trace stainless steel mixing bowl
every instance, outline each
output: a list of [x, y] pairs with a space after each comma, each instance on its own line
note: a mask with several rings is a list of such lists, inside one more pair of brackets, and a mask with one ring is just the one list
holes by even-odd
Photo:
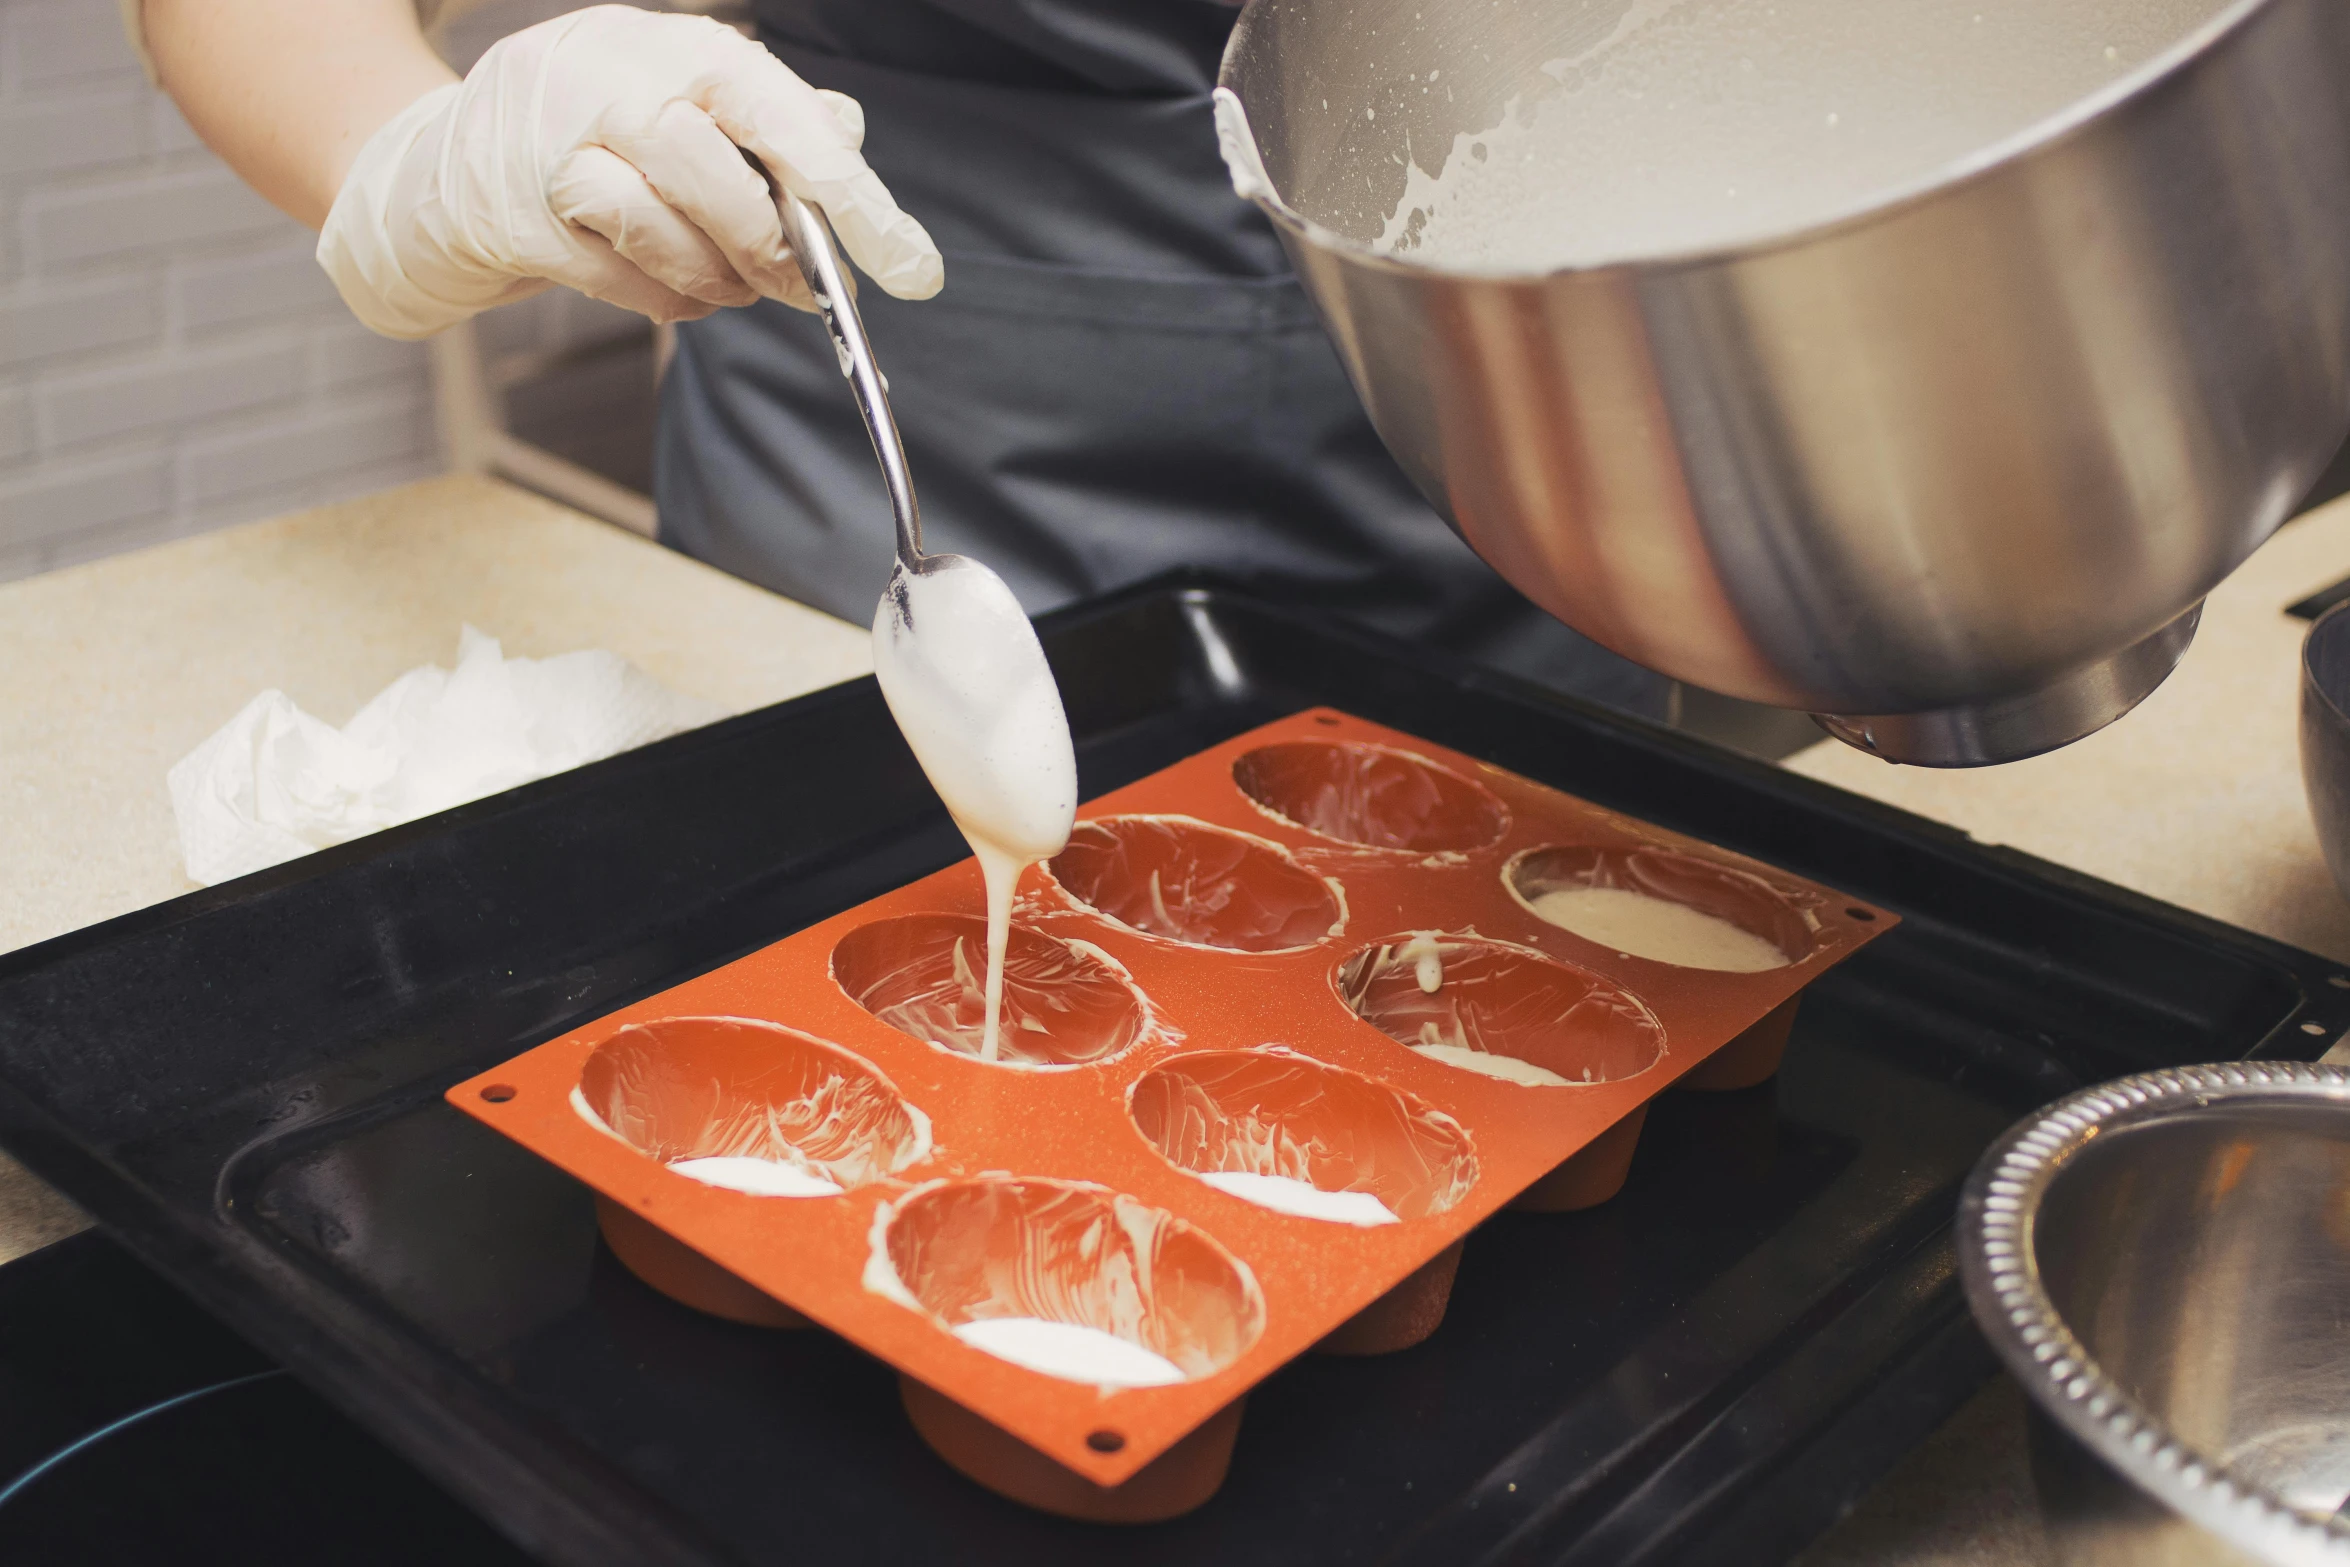
[[2350, 1494], [2350, 1071], [2327, 1065], [2246, 1063], [2155, 1072], [2086, 1090], [2012, 1130], [1972, 1174], [1959, 1217], [1961, 1269], [1977, 1321], [2034, 1401], [2034, 1476], [2061, 1557], [2077, 1567], [2350, 1563], [2350, 1529], [2332, 1520]]
[[1405, 187], [1408, 156], [1498, 123], [1508, 99], [1553, 87], [1540, 68], [1632, 0], [1251, 0], [1222, 62], [1227, 158], [1261, 163], [1260, 194], [1387, 446], [1460, 534], [1519, 589], [1575, 628], [1649, 667], [1722, 693], [1818, 713], [1835, 735], [1895, 760], [1957, 766], [2010, 759], [2065, 744], [2119, 717], [2162, 680], [2189, 643], [2199, 600], [2283, 520], [2350, 427], [2350, 5], [2340, 0], [2214, 0], [2212, 22], [2168, 54], [1942, 180], [1857, 216], [1734, 249], [1521, 277], [1450, 274], [1369, 247]]

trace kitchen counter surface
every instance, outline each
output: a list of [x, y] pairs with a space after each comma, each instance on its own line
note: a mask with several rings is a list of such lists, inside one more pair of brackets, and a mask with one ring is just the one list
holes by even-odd
[[[276, 685], [311, 713], [338, 723], [403, 670], [452, 658], [464, 623], [500, 637], [511, 655], [609, 647], [676, 688], [741, 712], [869, 671], [865, 632], [494, 481], [458, 476], [0, 586], [0, 666], [17, 673], [0, 715], [0, 950], [9, 950], [186, 892], [163, 773], [258, 691]], [[2350, 910], [2328, 881], [2300, 796], [2294, 722], [2300, 625], [2282, 607], [2350, 572], [2350, 502], [2294, 522], [2211, 597], [2196, 644], [2171, 680], [2122, 724], [2055, 755], [1986, 772], [1945, 774], [1893, 768], [1828, 741], [1790, 758], [1791, 768], [2288, 942], [2350, 962]], [[1805, 1556], [1806, 1567], [2036, 1567], [2049, 1559], [2024, 1472], [2021, 1393], [2004, 1381], [1970, 1404]], [[87, 1221], [0, 1154], [0, 1262], [70, 1233]]]

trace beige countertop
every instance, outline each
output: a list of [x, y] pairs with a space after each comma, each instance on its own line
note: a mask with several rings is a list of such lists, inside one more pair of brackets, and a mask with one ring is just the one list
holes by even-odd
[[452, 664], [463, 624], [500, 638], [509, 656], [609, 648], [674, 688], [739, 713], [870, 671], [866, 632], [492, 479], [452, 477], [0, 585], [0, 666], [19, 674], [0, 703], [0, 937], [2, 952], [187, 892], [163, 774], [259, 691], [276, 686], [314, 715], [338, 725], [398, 674], [425, 663]]
[[[338, 723], [403, 670], [453, 658], [460, 626], [470, 622], [522, 655], [608, 647], [676, 688], [741, 712], [868, 671], [864, 632], [491, 480], [451, 478], [0, 586], [0, 665], [18, 674], [0, 710], [0, 950], [18, 947], [185, 892], [164, 771], [258, 691], [275, 685], [312, 713]], [[1791, 768], [2285, 941], [2350, 962], [2350, 910], [2328, 881], [2300, 796], [2294, 720], [2300, 626], [2282, 606], [2350, 572], [2350, 502], [2293, 523], [2211, 597], [2196, 645], [2167, 684], [2124, 722], [2060, 753], [2001, 769], [1950, 774], [1895, 768], [1827, 741], [1790, 759]], [[2004, 1382], [1968, 1406], [1804, 1558], [1807, 1566], [2022, 1567], [2048, 1560], [2023, 1467], [2021, 1395]], [[0, 1154], [0, 1262], [82, 1227], [79, 1213]]]

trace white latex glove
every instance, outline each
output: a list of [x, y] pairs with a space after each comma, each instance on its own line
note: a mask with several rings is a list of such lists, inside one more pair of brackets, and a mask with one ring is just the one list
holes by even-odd
[[662, 321], [693, 319], [764, 296], [812, 307], [765, 183], [737, 149], [753, 152], [784, 187], [825, 209], [851, 258], [888, 293], [915, 300], [938, 292], [944, 264], [925, 230], [902, 211], [860, 154], [864, 114], [852, 98], [814, 89], [758, 44], [710, 19], [607, 4], [565, 15], [502, 39], [462, 81], [431, 91], [385, 124], [361, 149], [325, 221], [316, 255], [355, 314], [376, 332], [403, 339], [427, 336], [485, 309], [561, 283]]

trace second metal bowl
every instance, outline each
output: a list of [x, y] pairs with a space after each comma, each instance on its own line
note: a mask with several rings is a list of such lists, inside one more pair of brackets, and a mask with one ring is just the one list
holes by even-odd
[[1987, 1337], [2034, 1401], [2034, 1475], [2061, 1558], [2076, 1567], [2350, 1563], [2350, 1530], [2334, 1519], [2350, 1496], [2350, 1072], [2333, 1066], [2251, 1062], [2155, 1072], [2088, 1089], [2019, 1125], [1988, 1153], [1970, 1180], [1960, 1214], [1960, 1260], [1971, 1305]]

